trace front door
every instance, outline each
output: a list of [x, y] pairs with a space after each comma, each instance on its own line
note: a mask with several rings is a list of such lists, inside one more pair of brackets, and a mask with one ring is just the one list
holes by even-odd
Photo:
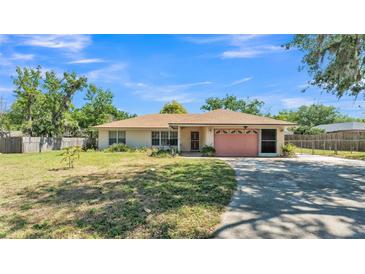
[[199, 132], [191, 132], [191, 150], [194, 151], [198, 151], [199, 149]]

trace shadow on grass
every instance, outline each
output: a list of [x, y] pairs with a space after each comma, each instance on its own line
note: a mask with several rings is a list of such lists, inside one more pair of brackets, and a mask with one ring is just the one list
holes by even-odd
[[[217, 161], [196, 161], [192, 162], [182, 161], [175, 164], [170, 164], [144, 169], [139, 171], [121, 172], [117, 171], [111, 172], [96, 173], [68, 178], [57, 184], [45, 184], [34, 189], [26, 189], [18, 194], [20, 201], [19, 206], [23, 211], [23, 216], [32, 215], [33, 210], [39, 209], [44, 211], [46, 216], [37, 224], [26, 221], [23, 227], [17, 226], [18, 230], [27, 227], [30, 231], [26, 237], [32, 238], [69, 237], [67, 231], [61, 232], [71, 226], [73, 231], [77, 230], [87, 237], [112, 238], [208, 238], [213, 226], [219, 222], [219, 217], [222, 210], [229, 202], [236, 185], [233, 170], [223, 162]], [[60, 210], [65, 210], [73, 216], [64, 220], [57, 218], [50, 223], [49, 220]]]

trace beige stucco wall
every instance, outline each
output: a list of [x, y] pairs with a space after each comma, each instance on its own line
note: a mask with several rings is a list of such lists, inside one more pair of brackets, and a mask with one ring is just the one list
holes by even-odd
[[[126, 133], [126, 143], [128, 146], [139, 147], [150, 147], [151, 145], [151, 130], [124, 130]], [[109, 130], [121, 130], [119, 129], [101, 129], [99, 130], [98, 143], [98, 148], [100, 149], [104, 149], [108, 147], [109, 145]]]
[[214, 146], [214, 128], [212, 127], [204, 127], [203, 129], [205, 133], [204, 135], [205, 139], [204, 140], [204, 144], [210, 146]]
[[[181, 151], [190, 151], [191, 142], [191, 131], [198, 131], [200, 134], [200, 149], [205, 145], [214, 146], [214, 129], [221, 128], [238, 128], [230, 126], [230, 127], [217, 126], [215, 127], [182, 127], [180, 130], [180, 143]], [[126, 141], [127, 145], [136, 147], [140, 147], [144, 146], [149, 147], [151, 146], [151, 130], [126, 130]], [[277, 154], [280, 155], [282, 151], [281, 152], [281, 148], [284, 143], [284, 127], [272, 126], [250, 126], [250, 128], [262, 129], [263, 128], [277, 128]], [[106, 149], [109, 145], [109, 130], [100, 129], [99, 132], [98, 145], [99, 149]], [[112, 130], [119, 130], [117, 129], [109, 129]], [[166, 130], [165, 128], [160, 130]], [[259, 139], [259, 144], [261, 143]]]
[[149, 130], [129, 130], [127, 131], [126, 132], [126, 143], [128, 146], [137, 147], [150, 147], [151, 145], [152, 140], [151, 139], [151, 131]]
[[282, 147], [285, 143], [284, 129], [286, 128], [283, 127], [278, 127], [277, 134], [277, 150], [280, 156], [282, 153], [282, 149], [281, 149]]
[[134, 130], [113, 128], [111, 129], [99, 129], [98, 144], [98, 148], [100, 149], [104, 149], [108, 147], [109, 145], [109, 131], [111, 131], [122, 130], [126, 132], [126, 143], [128, 146], [137, 147], [151, 147], [152, 145], [152, 131], [167, 131], [167, 129], [159, 129], [147, 130], [143, 129], [139, 130]]
[[109, 145], [109, 135], [108, 130], [99, 130], [98, 135], [98, 148], [100, 149], [104, 149], [108, 147]]
[[204, 144], [202, 142], [202, 128], [200, 127], [182, 127], [180, 130], [180, 143], [181, 151], [187, 151], [187, 152], [191, 150], [191, 133], [192, 131], [196, 131], [199, 132], [199, 139], [200, 137], [199, 144], [199, 149], [201, 149]]

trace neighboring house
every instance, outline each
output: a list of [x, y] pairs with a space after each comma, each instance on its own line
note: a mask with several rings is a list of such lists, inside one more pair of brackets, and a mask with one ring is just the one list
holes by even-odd
[[276, 156], [281, 154], [281, 147], [284, 143], [284, 131], [286, 127], [296, 125], [292, 123], [266, 117], [247, 114], [222, 109], [200, 114], [154, 114], [138, 116], [137, 117], [108, 123], [94, 127], [99, 131], [98, 145], [101, 150], [115, 143], [121, 143], [137, 147], [159, 147], [164, 148], [175, 147], [182, 152], [191, 152], [198, 151], [205, 145], [215, 147], [217, 156]]
[[316, 126], [315, 128], [323, 129], [326, 133], [346, 132], [355, 132], [364, 131], [365, 133], [365, 123], [357, 122], [346, 122], [342, 123], [326, 124]]

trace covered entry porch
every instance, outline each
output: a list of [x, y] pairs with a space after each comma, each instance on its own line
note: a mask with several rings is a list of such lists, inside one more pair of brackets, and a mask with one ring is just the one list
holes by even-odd
[[206, 145], [210, 146], [214, 146], [213, 142], [215, 141], [210, 137], [209, 130], [213, 130], [206, 127], [201, 126], [199, 127], [190, 127], [178, 126], [178, 150], [181, 152], [200, 152], [202, 148]]

